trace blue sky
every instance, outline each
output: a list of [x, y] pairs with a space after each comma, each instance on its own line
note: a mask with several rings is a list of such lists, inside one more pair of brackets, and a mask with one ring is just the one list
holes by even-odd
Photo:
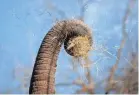
[[[39, 47], [43, 38], [47, 32], [52, 26], [54, 23], [54, 19], [59, 19], [57, 20], [66, 19], [77, 18], [80, 14], [80, 5], [78, 4], [78, 0], [0, 0], [0, 45], [0, 73], [1, 77], [0, 86], [0, 93], [5, 93], [9, 91], [9, 93], [26, 93], [24, 90], [19, 88], [18, 91], [15, 89], [21, 86], [20, 78], [14, 77], [17, 75], [22, 75], [26, 69], [32, 72], [32, 67]], [[88, 6], [85, 13], [85, 22], [92, 28], [93, 34], [94, 42], [98, 49], [101, 45], [105, 46], [112, 55], [115, 56], [117, 51], [116, 47], [118, 47], [122, 37], [121, 30], [121, 25], [122, 19], [124, 15], [127, 3], [128, 0], [93, 0]], [[71, 57], [65, 52], [63, 48], [60, 53], [58, 61], [58, 66], [56, 74], [56, 83], [66, 82], [68, 83], [77, 78], [77, 74], [71, 69], [71, 65], [70, 63]], [[107, 53], [103, 53], [99, 51], [92, 51], [90, 55], [90, 60], [96, 60], [100, 58], [104, 59], [98, 63], [99, 66], [102, 70], [98, 75], [103, 77], [103, 72], [108, 70], [104, 70], [110, 66], [112, 66], [116, 59]], [[137, 1], [134, 7], [127, 26], [128, 32], [132, 35], [131, 38], [133, 42], [137, 42]], [[72, 86], [70, 87], [56, 87], [57, 93], [73, 93], [77, 87]], [[92, 72], [95, 79], [102, 79], [96, 76], [96, 69], [94, 65]], [[61, 14], [55, 11], [55, 9], [62, 10]], [[20, 68], [15, 73], [15, 68]], [[109, 59], [105, 58], [105, 56], [111, 57]], [[66, 92], [64, 92], [65, 89], [70, 89]], [[64, 14], [66, 16], [60, 16]], [[29, 81], [29, 77], [28, 79], [25, 81]], [[55, 6], [57, 7], [52, 7], [52, 5]]]

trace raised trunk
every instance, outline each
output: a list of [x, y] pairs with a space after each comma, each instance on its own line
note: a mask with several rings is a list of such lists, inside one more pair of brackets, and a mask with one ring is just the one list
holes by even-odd
[[[65, 42], [65, 46], [67, 42], [68, 42], [70, 38], [81, 35], [82, 36], [88, 35], [91, 44], [91, 35], [90, 31], [84, 23], [83, 25], [83, 22], [76, 20], [70, 20], [66, 21], [62, 21], [58, 23], [48, 32], [43, 41], [39, 50], [34, 67], [31, 80], [30, 85], [29, 93], [32, 94], [50, 94], [55, 93], [55, 81], [56, 63], [57, 59], [60, 49], [60, 48], [64, 41]], [[66, 48], [66, 46], [64, 47]]]

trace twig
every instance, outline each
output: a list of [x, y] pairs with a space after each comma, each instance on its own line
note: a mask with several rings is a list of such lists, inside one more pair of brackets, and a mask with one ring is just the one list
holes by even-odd
[[132, 8], [135, 1], [136, 0], [129, 0], [129, 2], [124, 16], [122, 24], [122, 30], [123, 38], [120, 45], [120, 48], [118, 49], [116, 63], [115, 64], [111, 69], [110, 75], [108, 79], [108, 85], [106, 89], [106, 93], [110, 93], [108, 92], [112, 89], [111, 85], [112, 87], [113, 83], [112, 81], [114, 80], [114, 74], [118, 66], [121, 56], [122, 50], [124, 47], [127, 37], [128, 33], [127, 35], [126, 28], [126, 23], [128, 18], [131, 11], [131, 7]]

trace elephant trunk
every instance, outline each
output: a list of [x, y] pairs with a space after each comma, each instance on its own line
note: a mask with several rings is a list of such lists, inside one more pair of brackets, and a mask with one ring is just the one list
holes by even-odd
[[92, 41], [90, 29], [81, 21], [77, 20], [64, 20], [66, 21], [61, 21], [59, 22], [55, 25], [50, 30], [44, 38], [39, 50], [38, 53], [34, 67], [31, 79], [29, 91], [30, 94], [50, 94], [55, 93], [55, 77], [56, 67], [56, 63], [60, 49], [63, 43], [66, 50], [70, 55], [74, 56], [72, 52], [73, 51], [66, 49], [68, 48], [68, 44], [67, 43], [73, 38], [80, 36], [87, 36], [89, 40], [90, 46], [92, 43]]

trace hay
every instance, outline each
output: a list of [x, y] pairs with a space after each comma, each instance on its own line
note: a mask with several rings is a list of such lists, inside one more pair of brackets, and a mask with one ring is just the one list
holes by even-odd
[[76, 80], [75, 80], [74, 84], [81, 86], [81, 89], [78, 90], [77, 93], [82, 93], [93, 94], [94, 92], [94, 85], [95, 87], [93, 80], [93, 79], [90, 72], [91, 62], [88, 57], [89, 54], [88, 54], [91, 49], [92, 49], [92, 45], [90, 41], [88, 36], [77, 36], [79, 37], [72, 38], [69, 40], [67, 49], [71, 54], [72, 52], [73, 58], [72, 62], [73, 64], [73, 69], [78, 71], [77, 69], [81, 67], [81, 69], [84, 74], [81, 74], [81, 71], [80, 73], [81, 75], [79, 77], [80, 80], [81, 78], [81, 83], [78, 79]]
[[82, 37], [84, 36], [79, 36], [74, 38], [73, 38], [68, 42], [68, 46], [67, 49], [71, 51], [73, 53], [74, 57], [87, 57], [88, 55], [89, 50], [91, 50], [91, 46], [88, 38], [87, 36]]

